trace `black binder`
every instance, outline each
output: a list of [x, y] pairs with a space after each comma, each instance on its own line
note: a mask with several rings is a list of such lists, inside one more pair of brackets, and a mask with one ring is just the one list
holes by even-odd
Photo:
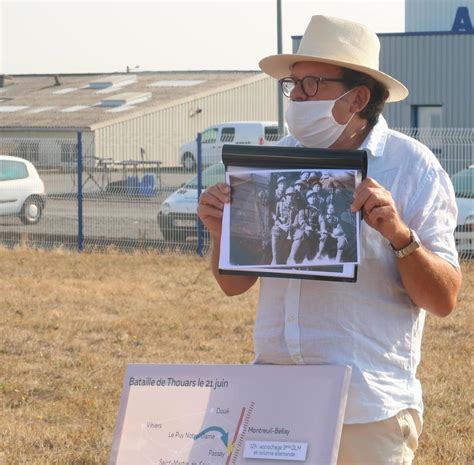
[[[357, 172], [362, 180], [367, 176], [367, 152], [363, 150], [348, 150], [316, 149], [297, 147], [234, 145], [224, 145], [222, 152], [222, 159], [225, 166], [226, 174], [231, 176], [235, 172], [255, 172], [256, 176], [260, 171], [268, 176], [270, 172], [276, 172], [275, 176], [283, 170], [289, 170], [288, 173], [301, 171], [316, 172], [320, 173], [329, 170], [352, 171]], [[355, 282], [357, 278], [357, 264], [348, 264], [342, 263], [310, 266], [299, 264], [272, 266], [242, 266], [225, 263], [225, 259], [220, 262], [219, 272], [223, 274], [252, 275], [271, 277], [279, 277], [301, 279], [311, 279], [350, 282]], [[233, 243], [230, 222], [225, 227], [226, 217], [224, 215], [223, 230], [228, 231], [227, 237], [223, 232], [221, 246], [221, 253], [232, 249]]]

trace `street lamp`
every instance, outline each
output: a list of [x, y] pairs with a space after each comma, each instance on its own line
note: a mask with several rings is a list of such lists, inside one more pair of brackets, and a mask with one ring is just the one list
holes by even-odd
[[132, 68], [131, 67], [127, 65], [126, 70], [127, 73], [131, 73], [130, 72], [135, 70], [141, 67], [139, 66], [141, 65], [137, 65]]
[[[277, 0], [277, 53], [282, 55], [282, 21], [281, 0]], [[279, 85], [277, 81], [278, 108], [278, 132], [281, 137], [284, 133], [283, 106], [283, 95]]]

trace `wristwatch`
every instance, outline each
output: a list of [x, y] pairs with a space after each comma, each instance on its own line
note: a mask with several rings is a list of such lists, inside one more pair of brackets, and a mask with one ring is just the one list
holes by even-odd
[[396, 250], [390, 243], [390, 246], [392, 250], [397, 258], [403, 258], [411, 254], [412, 253], [421, 246], [421, 242], [418, 236], [414, 230], [410, 229], [411, 242], [405, 247], [399, 250]]

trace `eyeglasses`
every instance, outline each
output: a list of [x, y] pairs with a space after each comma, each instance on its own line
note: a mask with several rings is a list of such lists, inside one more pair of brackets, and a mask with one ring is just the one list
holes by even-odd
[[284, 78], [279, 80], [280, 87], [283, 93], [286, 97], [290, 97], [291, 93], [298, 84], [300, 84], [301, 89], [306, 96], [307, 97], [313, 97], [317, 94], [319, 87], [320, 82], [324, 81], [337, 82], [346, 82], [342, 79], [334, 78], [327, 78], [312, 76], [307, 76], [302, 79], [294, 79], [290, 77]]

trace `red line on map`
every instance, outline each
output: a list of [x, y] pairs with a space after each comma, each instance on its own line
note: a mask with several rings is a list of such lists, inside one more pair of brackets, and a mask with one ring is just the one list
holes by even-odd
[[[236, 429], [234, 435], [231, 445], [235, 445], [240, 428], [241, 425], [244, 417], [245, 411], [245, 407], [243, 407], [241, 413]], [[226, 463], [226, 465], [229, 465], [234, 449], [232, 449], [232, 451], [228, 456]]]

